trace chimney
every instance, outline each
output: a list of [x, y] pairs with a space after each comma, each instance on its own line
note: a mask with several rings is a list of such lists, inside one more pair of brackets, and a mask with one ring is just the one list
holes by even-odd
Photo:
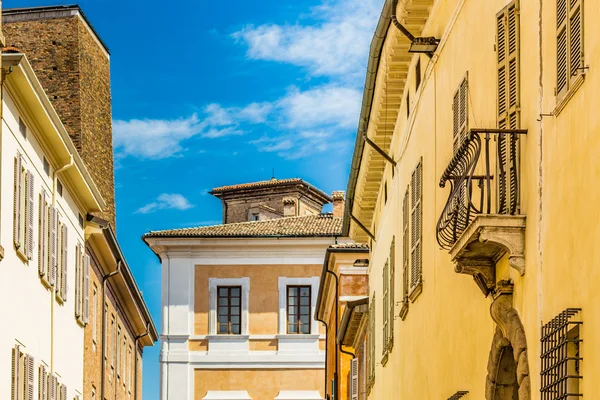
[[290, 217], [295, 216], [297, 215], [296, 204], [296, 199], [292, 197], [285, 197], [282, 199], [283, 205], [283, 213], [284, 217]]
[[345, 198], [345, 192], [343, 191], [335, 191], [332, 193], [333, 205], [333, 216], [336, 217], [343, 217], [344, 212]]

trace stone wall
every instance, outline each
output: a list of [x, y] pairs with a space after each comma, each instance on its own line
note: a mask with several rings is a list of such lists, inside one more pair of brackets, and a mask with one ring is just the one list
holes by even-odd
[[110, 63], [108, 54], [80, 16], [76, 14], [69, 17], [36, 19], [21, 15], [18, 20], [12, 20], [10, 15], [4, 17], [3, 29], [7, 45], [16, 47], [25, 53], [43, 87], [66, 128], [107, 205], [101, 217], [115, 223], [114, 174], [112, 136], [112, 118], [110, 84]]

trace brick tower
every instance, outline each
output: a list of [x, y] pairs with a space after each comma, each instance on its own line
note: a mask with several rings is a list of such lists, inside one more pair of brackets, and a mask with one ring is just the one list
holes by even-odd
[[107, 204], [106, 209], [99, 216], [108, 220], [114, 225], [115, 221], [114, 179], [110, 74], [110, 58], [108, 49], [96, 33], [79, 7], [75, 5], [69, 6], [36, 7], [3, 10], [3, 29], [7, 46], [14, 46], [26, 54], [48, 96], [61, 119]]

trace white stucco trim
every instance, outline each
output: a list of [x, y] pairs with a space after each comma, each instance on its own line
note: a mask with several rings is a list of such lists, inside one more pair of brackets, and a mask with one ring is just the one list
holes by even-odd
[[208, 391], [205, 397], [203, 397], [203, 400], [252, 400], [247, 391]]
[[243, 277], [241, 278], [209, 278], [209, 292], [210, 300], [209, 304], [210, 308], [209, 313], [209, 335], [217, 335], [217, 286], [241, 286], [242, 288], [241, 300], [242, 306], [241, 319], [241, 335], [248, 335], [248, 327], [249, 313], [248, 314], [249, 305], [250, 277]]
[[300, 390], [296, 391], [280, 391], [278, 395], [274, 400], [321, 400], [322, 398], [318, 391], [303, 391]]
[[[317, 299], [320, 279], [319, 277], [295, 278], [283, 277], [278, 277], [279, 303], [279, 320], [278, 329], [279, 335], [287, 335], [287, 331], [286, 327], [287, 321], [287, 285], [311, 285], [311, 335], [318, 335], [319, 325], [318, 321], [312, 319], [315, 313]], [[297, 337], [302, 335], [293, 335]]]

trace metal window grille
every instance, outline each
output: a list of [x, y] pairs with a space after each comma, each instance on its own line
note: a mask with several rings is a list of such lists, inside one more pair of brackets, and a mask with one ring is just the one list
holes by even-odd
[[582, 321], [573, 318], [582, 310], [577, 308], [568, 308], [542, 327], [541, 340], [542, 351], [541, 358], [541, 400], [549, 400], [570, 399], [583, 396], [579, 389], [579, 381], [583, 378], [580, 374], [580, 363], [582, 359], [580, 353], [580, 346], [581, 340], [579, 332]]
[[218, 287], [218, 334], [241, 334], [241, 294], [242, 290], [241, 286], [226, 287]]
[[287, 333], [292, 334], [309, 334], [311, 327], [310, 309], [311, 295], [311, 286], [287, 286], [287, 305], [288, 309], [287, 316]]

